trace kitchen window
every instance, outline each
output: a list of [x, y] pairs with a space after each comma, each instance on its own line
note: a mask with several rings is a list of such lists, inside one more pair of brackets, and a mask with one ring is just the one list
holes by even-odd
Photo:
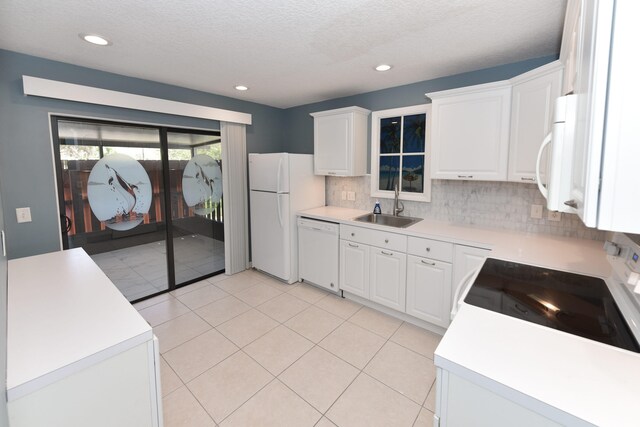
[[371, 183], [371, 196], [381, 198], [394, 198], [394, 186], [398, 185], [400, 192], [400, 199], [407, 200], [429, 202], [431, 186], [430, 173], [430, 127], [431, 105], [421, 105], [372, 112]]

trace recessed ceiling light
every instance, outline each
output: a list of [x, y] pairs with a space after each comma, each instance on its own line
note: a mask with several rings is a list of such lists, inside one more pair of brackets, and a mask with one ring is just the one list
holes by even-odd
[[87, 42], [97, 45], [102, 46], [106, 46], [111, 44], [111, 42], [107, 39], [101, 36], [94, 34], [86, 34], [82, 33], [78, 35], [80, 36], [80, 38]]
[[386, 64], [382, 64], [375, 67], [375, 70], [380, 71], [387, 71], [391, 69], [393, 67], [390, 65]]
[[235, 86], [235, 89], [239, 91], [245, 91], [249, 89], [247, 86], [242, 85], [239, 85]]

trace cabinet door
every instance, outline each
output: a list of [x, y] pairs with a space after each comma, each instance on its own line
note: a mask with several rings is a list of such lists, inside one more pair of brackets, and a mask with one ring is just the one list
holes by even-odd
[[564, 67], [561, 95], [565, 95], [573, 92], [575, 87], [578, 55], [578, 40], [580, 31], [582, 7], [582, 0], [569, 0], [567, 4], [566, 12], [565, 16], [563, 34], [559, 59]]
[[[540, 67], [542, 71], [534, 70], [513, 80], [514, 84], [512, 91], [511, 130], [508, 169], [508, 180], [516, 182], [536, 182], [536, 163], [538, 151], [544, 138], [551, 130], [553, 107], [555, 99], [560, 96], [562, 73], [561, 63], [556, 61], [548, 66]], [[541, 164], [541, 171], [546, 170], [546, 158]]]
[[442, 98], [439, 94], [428, 94], [433, 97], [432, 118], [432, 152], [431, 177], [437, 179], [451, 179], [503, 181], [507, 179], [507, 170], [509, 135], [511, 87], [510, 82], [501, 82], [448, 91]]
[[406, 313], [439, 326], [446, 327], [450, 324], [450, 316], [451, 280], [452, 268], [451, 264], [430, 259], [409, 255], [407, 269], [407, 286]]
[[340, 289], [368, 299], [369, 299], [369, 245], [342, 240], [340, 242]]
[[451, 306], [456, 305], [455, 297], [456, 291], [462, 284], [461, 282], [468, 273], [479, 268], [489, 254], [490, 250], [474, 247], [460, 245], [456, 245], [454, 257], [454, 269], [452, 286], [451, 291]]
[[370, 276], [371, 282], [370, 299], [378, 303], [402, 312], [405, 312], [406, 286], [406, 254], [379, 248], [371, 247], [371, 261]]
[[314, 145], [315, 173], [322, 175], [350, 175], [351, 159], [350, 141], [352, 134], [352, 113], [343, 113], [319, 117], [314, 118]]

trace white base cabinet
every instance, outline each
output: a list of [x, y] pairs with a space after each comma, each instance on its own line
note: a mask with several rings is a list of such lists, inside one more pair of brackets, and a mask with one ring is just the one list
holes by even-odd
[[340, 224], [340, 289], [357, 296], [441, 328], [449, 327], [454, 287], [468, 272], [477, 269], [489, 253], [488, 249], [458, 245], [452, 243], [349, 225]]
[[451, 291], [451, 283], [452, 267], [450, 263], [409, 255], [407, 265], [407, 284], [406, 313], [426, 321], [442, 327], [446, 327], [450, 324]]
[[[434, 425], [441, 427], [466, 427], [471, 426], [486, 427], [558, 427], [562, 425], [551, 420], [517, 403], [476, 384], [445, 370], [438, 368], [436, 414], [434, 418]], [[573, 425], [586, 425], [581, 423]]]
[[158, 394], [156, 380], [153, 342], [149, 342], [121, 353], [8, 403], [9, 418], [11, 427], [57, 426], [62, 427], [108, 427], [117, 426], [121, 427], [162, 426], [162, 420], [157, 418], [161, 415], [156, 398]]
[[452, 294], [451, 303], [451, 308], [456, 304], [456, 293], [465, 283], [461, 283], [471, 272], [477, 270], [482, 264], [491, 251], [487, 249], [460, 245], [456, 245], [454, 251], [453, 285], [451, 289]]
[[361, 243], [357, 243], [345, 240], [340, 240], [340, 278], [339, 285], [340, 289], [368, 299], [369, 297], [369, 246]]
[[149, 325], [81, 247], [67, 250], [12, 260], [8, 264], [7, 405], [11, 427], [32, 427], [36, 426], [57, 427], [163, 427], [160, 382], [158, 341]]
[[406, 271], [407, 255], [404, 253], [372, 247], [370, 254], [370, 298], [371, 300], [401, 312], [405, 312], [406, 288]]

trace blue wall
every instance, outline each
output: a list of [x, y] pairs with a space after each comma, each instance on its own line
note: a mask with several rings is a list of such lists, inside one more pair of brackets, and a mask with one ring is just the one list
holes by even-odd
[[[51, 139], [48, 114], [52, 113], [210, 129], [219, 129], [219, 122], [50, 99], [23, 96], [21, 76], [26, 75], [196, 104], [204, 105], [252, 114], [253, 124], [247, 128], [247, 152], [274, 152], [313, 153], [313, 121], [308, 113], [356, 105], [373, 111], [426, 103], [425, 93], [510, 78], [551, 61], [557, 57], [543, 57], [512, 64], [420, 82], [403, 86], [281, 110], [276, 108], [217, 95], [67, 64], [0, 49], [0, 191], [3, 199], [9, 258], [15, 258], [53, 251], [59, 249], [58, 220]], [[32, 222], [20, 224], [16, 221], [15, 208], [29, 206], [32, 210]]]
[[[114, 74], [16, 53], [0, 49], [0, 191], [3, 199], [5, 228], [7, 233], [9, 259], [59, 250], [58, 215], [56, 201], [57, 195], [54, 180], [54, 171], [48, 113], [68, 114], [73, 115], [211, 129], [219, 129], [219, 122], [190, 118], [35, 97], [23, 96], [21, 75], [27, 75], [196, 104], [204, 105], [252, 114], [253, 125], [247, 127], [247, 151], [268, 152], [283, 151], [282, 134], [284, 126], [282, 110], [258, 104], [178, 87]], [[17, 224], [15, 208], [31, 206], [32, 222]]]
[[557, 59], [557, 56], [549, 56], [496, 67], [460, 74], [362, 94], [299, 106], [285, 110], [286, 133], [284, 138], [286, 151], [298, 153], [313, 153], [313, 119], [309, 113], [351, 106], [357, 106], [375, 111], [421, 104], [428, 102], [425, 93], [432, 92], [508, 79]]

